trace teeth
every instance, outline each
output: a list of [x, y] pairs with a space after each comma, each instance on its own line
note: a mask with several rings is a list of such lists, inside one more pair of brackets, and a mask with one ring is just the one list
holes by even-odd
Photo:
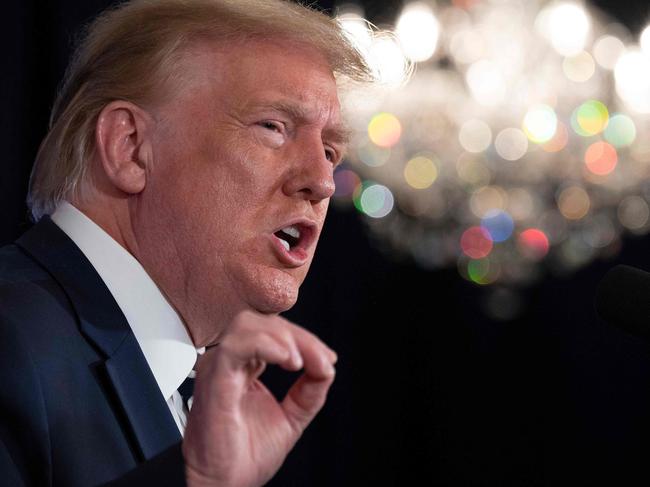
[[282, 229], [283, 232], [297, 239], [301, 238], [300, 237], [300, 230], [295, 226], [289, 226], [287, 227]]
[[287, 251], [291, 250], [290, 249], [290, 245], [286, 240], [280, 239], [279, 239], [280, 241]]

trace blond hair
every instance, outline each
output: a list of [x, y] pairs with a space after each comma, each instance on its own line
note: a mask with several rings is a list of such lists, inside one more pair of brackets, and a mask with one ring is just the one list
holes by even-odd
[[173, 78], [184, 48], [191, 42], [203, 38], [215, 41], [244, 40], [251, 38], [286, 38], [308, 44], [323, 53], [336, 76], [361, 81], [369, 80], [370, 72], [363, 58], [347, 39], [336, 21], [317, 11], [286, 0], [133, 0], [106, 11], [90, 24], [70, 63], [52, 110], [49, 131], [40, 146], [31, 175], [27, 202], [35, 221], [52, 212], [62, 199], [84, 198], [83, 182], [87, 176], [89, 162], [95, 149], [95, 125], [101, 109], [113, 100], [123, 100], [144, 106], [155, 101]]

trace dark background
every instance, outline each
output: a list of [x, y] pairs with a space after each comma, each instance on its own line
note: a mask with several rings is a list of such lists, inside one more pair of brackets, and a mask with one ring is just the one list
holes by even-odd
[[[569, 277], [548, 277], [523, 292], [526, 306], [520, 318], [507, 322], [490, 321], [482, 312], [483, 289], [462, 280], [455, 270], [425, 272], [409, 262], [387, 259], [368, 238], [361, 219], [354, 211], [332, 208], [314, 265], [290, 318], [314, 330], [339, 353], [338, 376], [325, 409], [304, 436], [271, 485], [279, 486], [408, 485], [472, 486], [639, 485], [650, 483], [650, 348], [647, 343], [600, 322], [592, 309], [595, 286], [606, 270], [620, 262], [650, 270], [650, 237], [626, 239], [617, 259], [597, 262]], [[0, 186], [1, 216], [0, 243], [8, 243], [30, 226], [24, 201], [28, 174], [39, 142], [45, 132], [49, 108], [69, 55], [72, 40], [80, 25], [112, 2], [105, 0], [14, 1], [3, 3], [0, 53], [2, 62], [0, 128], [3, 171]], [[640, 0], [597, 3], [636, 32], [647, 22], [650, 6]], [[364, 2], [368, 18], [378, 24], [392, 19], [401, 2]], [[270, 374], [269, 381], [283, 383], [282, 376]], [[322, 1], [321, 7], [332, 8], [332, 2]]]

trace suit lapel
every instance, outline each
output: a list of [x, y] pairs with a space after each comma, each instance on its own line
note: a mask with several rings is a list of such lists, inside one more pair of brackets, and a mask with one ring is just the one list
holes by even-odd
[[44, 267], [63, 288], [76, 312], [81, 332], [106, 359], [104, 365], [113, 390], [129, 423], [128, 427], [136, 440], [140, 458], [148, 459], [179, 441], [180, 435], [158, 386], [126, 319], [105, 284], [87, 259], [70, 238], [48, 217], [44, 217], [16, 243]]

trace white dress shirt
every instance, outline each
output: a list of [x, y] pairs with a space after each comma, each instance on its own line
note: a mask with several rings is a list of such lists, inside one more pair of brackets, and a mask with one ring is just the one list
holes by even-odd
[[133, 332], [182, 436], [187, 422], [187, 411], [177, 389], [192, 371], [197, 359], [197, 354], [203, 353], [204, 348], [196, 349], [180, 317], [138, 261], [99, 226], [68, 202], [61, 202], [51, 218], [76, 244], [93, 266], [111, 293], [128, 322]]

